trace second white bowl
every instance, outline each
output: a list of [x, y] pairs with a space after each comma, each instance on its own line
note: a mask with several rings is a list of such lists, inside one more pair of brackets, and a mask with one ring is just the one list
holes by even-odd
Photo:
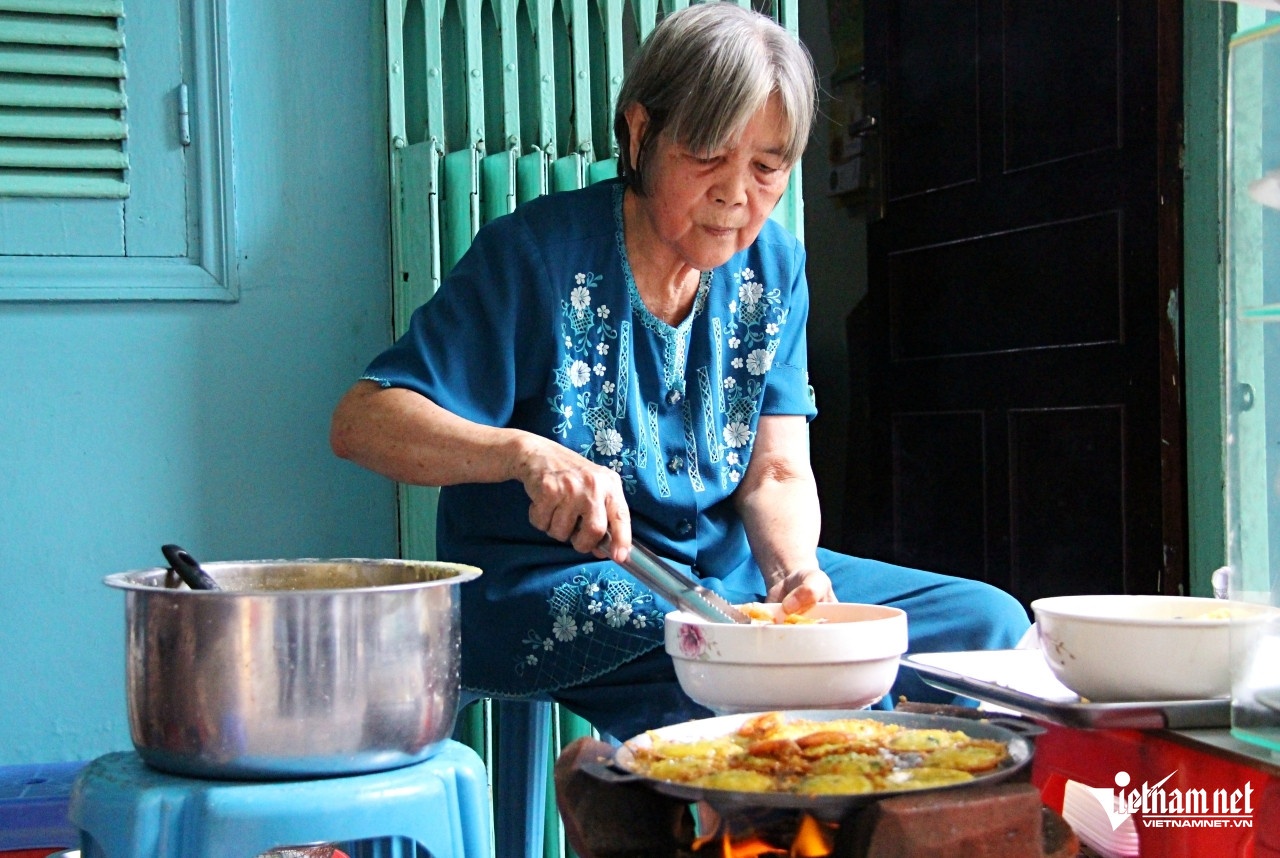
[[1239, 634], [1277, 614], [1276, 608], [1241, 602], [1195, 597], [1153, 595], [1082, 595], [1043, 598], [1032, 602], [1041, 649], [1051, 670], [1062, 684], [1091, 701], [1155, 701], [1227, 697], [1231, 689], [1231, 630], [1234, 623]]

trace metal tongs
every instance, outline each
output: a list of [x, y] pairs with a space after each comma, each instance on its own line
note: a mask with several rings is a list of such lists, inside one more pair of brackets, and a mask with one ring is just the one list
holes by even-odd
[[[673, 566], [640, 541], [633, 539], [631, 550], [627, 561], [621, 565], [636, 578], [681, 609], [711, 622], [749, 624], [750, 618], [717, 593], [701, 585], [697, 578]], [[607, 551], [610, 542], [607, 534], [600, 546]]]

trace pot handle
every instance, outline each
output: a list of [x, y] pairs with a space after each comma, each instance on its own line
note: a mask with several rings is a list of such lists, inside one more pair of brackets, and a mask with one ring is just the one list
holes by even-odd
[[192, 590], [216, 590], [220, 589], [214, 580], [186, 550], [177, 545], [171, 544], [162, 545], [162, 552], [172, 568]]
[[634, 773], [618, 768], [613, 759], [583, 760], [579, 765], [582, 771], [608, 784], [621, 784], [641, 782], [648, 779]]
[[1004, 728], [1028, 738], [1033, 739], [1047, 732], [1046, 728], [1030, 720], [1013, 717], [997, 717], [984, 719], [987, 723]]

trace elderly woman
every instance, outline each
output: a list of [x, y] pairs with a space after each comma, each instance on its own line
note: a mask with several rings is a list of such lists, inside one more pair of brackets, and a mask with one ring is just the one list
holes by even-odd
[[[641, 47], [620, 93], [615, 116], [620, 178], [584, 189], [542, 197], [487, 225], [398, 342], [374, 361], [334, 412], [332, 442], [335, 453], [398, 481], [441, 487], [437, 537], [439, 558], [479, 566], [485, 574], [462, 591], [464, 687], [489, 695], [552, 697], [608, 734], [625, 738], [650, 728], [711, 714], [682, 693], [662, 645], [665, 604], [622, 570], [634, 534], [735, 603], [769, 600], [792, 612], [834, 599], [895, 605], [907, 611], [913, 651], [1012, 647], [1027, 627], [1026, 613], [1011, 597], [987, 585], [836, 554], [818, 547], [819, 507], [807, 446], [807, 422], [817, 413], [807, 385], [805, 252], [795, 239], [769, 218], [805, 145], [814, 115], [815, 79], [807, 51], [771, 19], [729, 3], [705, 3], [667, 16]], [[941, 699], [905, 671], [893, 693], [916, 699]]]

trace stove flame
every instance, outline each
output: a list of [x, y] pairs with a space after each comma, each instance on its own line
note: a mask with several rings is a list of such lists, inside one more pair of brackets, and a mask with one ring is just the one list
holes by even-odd
[[791, 844], [790, 853], [791, 858], [822, 858], [831, 854], [834, 848], [835, 834], [835, 826], [824, 824], [808, 814], [803, 814], [795, 839]]
[[836, 826], [823, 823], [808, 814], [803, 814], [793, 839], [789, 847], [777, 845], [762, 834], [733, 835], [726, 823], [717, 832], [697, 838], [692, 845], [694, 854], [700, 856], [715, 856], [719, 858], [760, 858], [764, 856], [787, 856], [791, 858], [825, 858], [833, 853]]

